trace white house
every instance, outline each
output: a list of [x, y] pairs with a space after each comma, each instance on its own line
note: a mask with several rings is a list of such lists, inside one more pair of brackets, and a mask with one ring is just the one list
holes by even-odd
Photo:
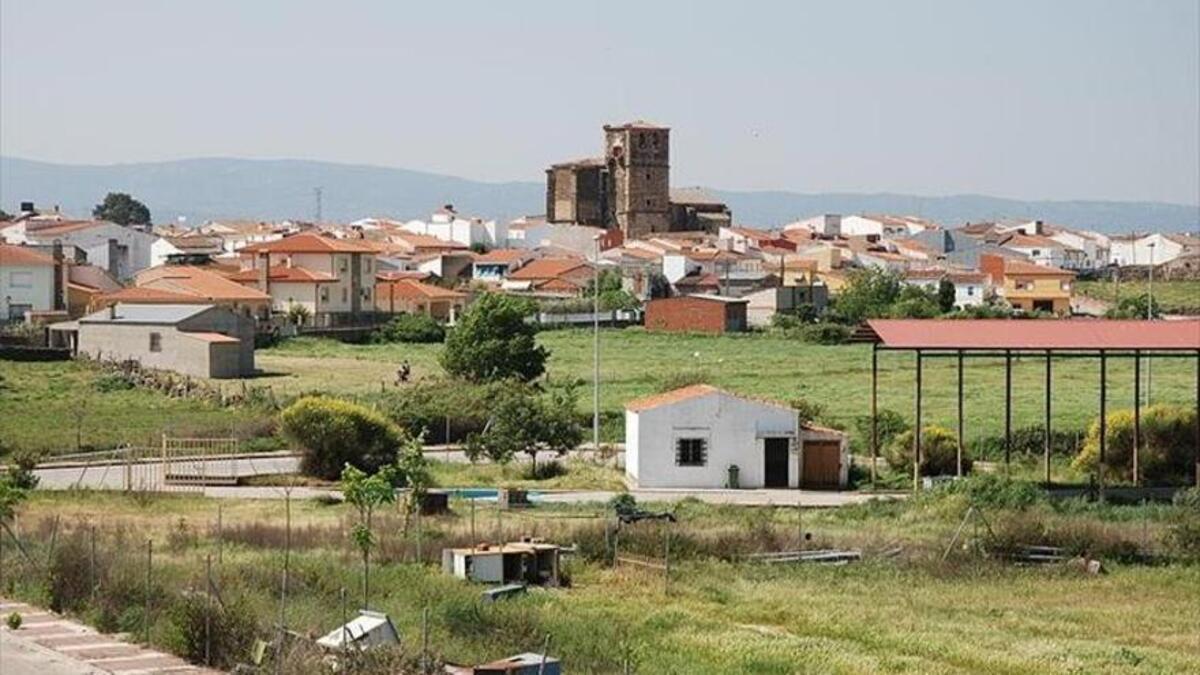
[[846, 485], [849, 467], [846, 437], [838, 431], [800, 425], [796, 411], [784, 403], [744, 398], [702, 383], [632, 401], [626, 404], [626, 475], [633, 483], [642, 488], [799, 488], [838, 488]]
[[785, 232], [791, 230], [804, 230], [823, 237], [837, 237], [842, 235], [842, 216], [838, 214], [824, 214], [786, 224], [783, 228]]
[[999, 244], [1004, 248], [1022, 254], [1034, 263], [1046, 267], [1054, 267], [1066, 269], [1078, 269], [1083, 265], [1084, 257], [1083, 250], [1062, 243], [1049, 237], [1038, 234], [1013, 233]]
[[56, 287], [55, 275], [61, 272], [62, 266], [57, 264], [52, 256], [44, 254], [29, 247], [10, 245], [0, 243], [0, 322], [8, 320], [25, 320], [27, 312], [43, 312], [57, 309], [56, 288], [61, 291], [62, 279]]
[[1078, 269], [1099, 269], [1104, 267], [1108, 264], [1110, 255], [1110, 242], [1109, 237], [1096, 232], [1085, 230], [1074, 230], [1063, 228], [1057, 228], [1047, 236], [1051, 239], [1064, 245], [1082, 252]]
[[1186, 247], [1169, 236], [1157, 233], [1143, 235], [1125, 235], [1112, 237], [1110, 241], [1110, 263], [1120, 266], [1134, 266], [1159, 265], [1173, 260], [1184, 252]]
[[430, 236], [446, 241], [457, 242], [467, 247], [481, 245], [491, 248], [502, 248], [507, 246], [509, 235], [507, 224], [493, 220], [486, 221], [480, 218], [465, 218], [458, 215], [451, 206], [448, 205], [433, 213], [429, 221], [412, 220], [405, 223], [400, 227], [415, 234]]
[[953, 271], [946, 274], [946, 278], [954, 285], [955, 293], [955, 306], [960, 309], [983, 305], [986, 301], [989, 287], [989, 276], [983, 273], [968, 271]]
[[74, 246], [86, 252], [88, 263], [104, 268], [117, 280], [127, 280], [137, 272], [152, 265], [152, 245], [160, 238], [134, 226], [124, 226], [106, 221], [65, 221], [34, 229], [28, 226], [24, 233], [25, 242], [45, 246], [58, 241], [65, 247]]
[[860, 236], [875, 235], [886, 237], [914, 235], [936, 226], [931, 221], [911, 216], [869, 215], [851, 215], [840, 217], [840, 235], [845, 236]]

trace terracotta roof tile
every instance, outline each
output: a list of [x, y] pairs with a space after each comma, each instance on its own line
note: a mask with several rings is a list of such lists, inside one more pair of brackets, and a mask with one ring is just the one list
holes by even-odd
[[[324, 283], [337, 282], [337, 278], [327, 273], [314, 271], [298, 266], [280, 266], [271, 266], [268, 280], [272, 282], [295, 283]], [[252, 268], [240, 270], [227, 278], [240, 283], [253, 282], [258, 280], [258, 270]]]
[[51, 266], [55, 263], [51, 256], [27, 247], [7, 244], [0, 244], [0, 264], [19, 266]]
[[544, 258], [532, 261], [510, 275], [509, 279], [520, 280], [533, 280], [554, 278], [588, 265], [582, 259]]
[[410, 299], [441, 300], [465, 299], [467, 294], [411, 279], [401, 279], [393, 281], [376, 282], [376, 294], [379, 299], [394, 297]]
[[345, 240], [322, 236], [308, 232], [283, 237], [273, 241], [251, 244], [239, 249], [240, 252], [251, 253], [376, 253], [376, 248], [367, 243], [353, 240]]

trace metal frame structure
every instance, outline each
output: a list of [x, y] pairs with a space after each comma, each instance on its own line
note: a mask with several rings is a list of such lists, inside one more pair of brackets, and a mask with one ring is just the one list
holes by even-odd
[[[879, 446], [878, 419], [878, 357], [884, 351], [915, 353], [915, 421], [913, 459], [913, 491], [920, 488], [923, 362], [929, 358], [954, 358], [957, 364], [957, 475], [962, 477], [964, 445], [964, 361], [968, 358], [1003, 358], [1005, 372], [1004, 399], [1004, 464], [1006, 474], [1010, 469], [1012, 442], [1012, 365], [1014, 357], [1039, 356], [1045, 360], [1044, 455], [1045, 484], [1049, 486], [1051, 479], [1052, 405], [1052, 376], [1054, 359], [1098, 359], [1100, 369], [1099, 416], [1099, 451], [1098, 490], [1103, 497], [1106, 465], [1108, 385], [1107, 368], [1110, 359], [1134, 359], [1134, 433], [1132, 459], [1132, 475], [1135, 485], [1141, 486], [1140, 446], [1141, 442], [1141, 363], [1143, 359], [1170, 358], [1195, 360], [1197, 418], [1194, 450], [1195, 484], [1200, 487], [1200, 321], [1174, 322], [1150, 321], [1087, 321], [1101, 339], [1069, 341], [1055, 335], [1024, 341], [1019, 337], [1006, 339], [956, 339], [904, 340], [902, 344], [889, 344], [887, 336], [890, 326], [913, 321], [894, 320], [867, 322], [873, 333], [871, 380], [871, 483], [875, 486]], [[970, 324], [993, 323], [985, 321], [953, 321], [954, 326], [946, 326], [948, 333], [975, 333]], [[1106, 325], [1121, 324], [1120, 335], [1106, 335]], [[1172, 324], [1169, 339], [1156, 340], [1165, 324]], [[917, 321], [936, 330], [937, 321]], [[1064, 329], [1056, 329], [1050, 333], [1065, 333]], [[1011, 321], [1006, 329], [1015, 327]]]

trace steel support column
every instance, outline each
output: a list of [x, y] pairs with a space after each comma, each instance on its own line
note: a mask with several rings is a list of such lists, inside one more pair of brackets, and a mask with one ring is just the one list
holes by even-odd
[[1051, 482], [1052, 424], [1052, 352], [1047, 350], [1045, 356], [1045, 389], [1044, 412], [1044, 459], [1045, 483], [1048, 488]]
[[1106, 464], [1107, 434], [1107, 384], [1106, 380], [1107, 364], [1107, 353], [1101, 349], [1099, 353], [1100, 365], [1100, 389], [1099, 424], [1099, 449], [1097, 477], [1100, 501], [1104, 501], [1104, 491]]
[[1200, 350], [1196, 355], [1196, 434], [1194, 450], [1195, 456], [1195, 474], [1194, 485], [1200, 489]]
[[1140, 449], [1142, 436], [1141, 431], [1141, 352], [1135, 352], [1134, 361], [1134, 428], [1132, 442], [1132, 479], [1135, 486], [1140, 486]]
[[964, 438], [964, 360], [962, 350], [959, 350], [957, 356], [957, 440], [956, 475], [961, 478], [963, 474]]
[[872, 490], [876, 488], [878, 448], [877, 390], [878, 386], [878, 354], [877, 343], [873, 343], [872, 349], [871, 392], [871, 429], [870, 450], [871, 454], [870, 477]]
[[1005, 426], [1004, 449], [1004, 466], [1006, 476], [1010, 474], [1010, 468], [1012, 437], [1012, 360], [1011, 351], [1005, 349]]
[[915, 493], [920, 487], [920, 467], [922, 451], [921, 447], [922, 439], [922, 388], [923, 354], [921, 350], [917, 350], [916, 355], [915, 410], [913, 478], [913, 489]]

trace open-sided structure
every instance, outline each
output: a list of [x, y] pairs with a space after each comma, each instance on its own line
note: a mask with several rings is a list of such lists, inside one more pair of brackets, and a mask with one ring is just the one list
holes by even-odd
[[1005, 442], [1005, 467], [1009, 464], [1012, 445], [1012, 364], [1015, 356], [1042, 356], [1045, 364], [1044, 457], [1046, 483], [1050, 482], [1050, 457], [1052, 422], [1052, 365], [1055, 359], [1096, 359], [1099, 363], [1099, 486], [1102, 491], [1106, 465], [1107, 365], [1110, 359], [1132, 359], [1134, 364], [1134, 435], [1131, 471], [1135, 483], [1140, 484], [1139, 447], [1141, 440], [1140, 370], [1143, 359], [1183, 359], [1195, 361], [1197, 420], [1194, 454], [1196, 484], [1200, 486], [1200, 320], [1160, 321], [1102, 320], [881, 320], [867, 322], [873, 337], [871, 403], [871, 476], [874, 483], [878, 444], [878, 357], [880, 351], [906, 351], [915, 353], [914, 489], [919, 485], [922, 415], [922, 363], [925, 358], [949, 358], [957, 360], [957, 407], [958, 473], [962, 473], [964, 427], [963, 400], [963, 365], [966, 358], [1003, 358], [1005, 366], [1004, 416]]

